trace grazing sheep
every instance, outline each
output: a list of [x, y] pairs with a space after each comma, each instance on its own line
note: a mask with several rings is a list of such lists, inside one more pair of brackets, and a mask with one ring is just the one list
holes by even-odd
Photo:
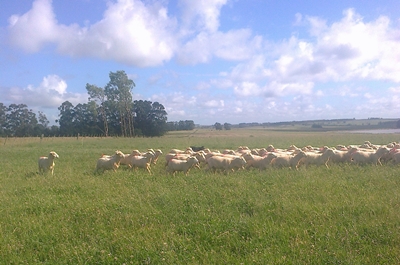
[[198, 164], [200, 162], [195, 158], [197, 157], [189, 157], [185, 160], [175, 159], [170, 159], [167, 166], [167, 171], [172, 173], [175, 177], [175, 172], [180, 171], [186, 172], [185, 173], [186, 177], [187, 176], [190, 169], [194, 166]]
[[117, 150], [113, 156], [110, 156], [104, 155], [97, 160], [96, 171], [98, 171], [103, 170], [101, 171], [109, 170], [113, 170], [114, 172], [119, 168], [121, 159], [125, 158], [124, 157], [124, 155], [121, 151]]
[[49, 171], [51, 172], [51, 175], [53, 175], [54, 171], [55, 164], [54, 161], [55, 158], [59, 158], [59, 156], [56, 152], [52, 151], [51, 151], [47, 157], [40, 157], [38, 161], [39, 173], [45, 173]]

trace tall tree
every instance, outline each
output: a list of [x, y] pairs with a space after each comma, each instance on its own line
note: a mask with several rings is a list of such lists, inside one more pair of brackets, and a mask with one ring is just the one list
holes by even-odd
[[60, 111], [59, 115], [59, 119], [58, 121], [60, 125], [60, 134], [66, 136], [75, 134], [74, 127], [73, 118], [74, 120], [74, 108], [73, 104], [68, 101], [66, 101], [62, 103], [62, 105], [57, 109]]
[[43, 112], [40, 111], [38, 112], [39, 116], [39, 122], [44, 128], [48, 128], [47, 127], [49, 123], [49, 122], [46, 116]]
[[132, 137], [134, 134], [133, 117], [132, 94], [132, 90], [135, 84], [131, 79], [129, 79], [125, 71], [109, 72], [110, 80], [105, 88], [105, 94], [108, 100], [111, 104], [108, 106], [113, 107], [117, 107], [120, 125], [122, 135]]
[[104, 89], [96, 86], [95, 85], [91, 85], [87, 83], [86, 85], [86, 89], [89, 95], [88, 101], [92, 104], [94, 103], [95, 108], [92, 111], [93, 114], [97, 116], [95, 110], [97, 110], [98, 109], [101, 116], [101, 118], [103, 122], [103, 132], [106, 137], [108, 136], [109, 132], [108, 120], [107, 117], [105, 104], [106, 100], [106, 97]]

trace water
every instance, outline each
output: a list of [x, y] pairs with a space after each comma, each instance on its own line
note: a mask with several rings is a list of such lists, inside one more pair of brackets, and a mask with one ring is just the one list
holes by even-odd
[[400, 135], [400, 129], [376, 129], [372, 130], [363, 130], [349, 131], [349, 133], [362, 133], [379, 134], [389, 134], [393, 133], [397, 134], [398, 132]]

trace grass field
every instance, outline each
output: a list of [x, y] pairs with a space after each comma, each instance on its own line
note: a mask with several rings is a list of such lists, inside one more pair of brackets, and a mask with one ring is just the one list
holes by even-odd
[[[298, 171], [287, 169], [269, 169], [263, 172], [255, 170], [240, 171], [228, 175], [211, 173], [195, 169], [186, 178], [183, 174], [167, 175], [163, 166], [164, 158], [153, 168], [153, 176], [143, 171], [131, 172], [121, 167], [117, 172], [94, 173], [97, 158], [103, 153], [112, 154], [117, 148], [128, 154], [133, 149], [160, 148], [164, 153], [173, 148], [183, 149], [191, 145], [203, 145], [212, 149], [235, 149], [242, 144], [256, 149], [271, 144], [281, 149], [293, 144], [300, 147], [307, 145], [315, 146], [345, 144], [362, 144], [366, 139], [379, 145], [399, 140], [399, 134], [360, 134], [333, 132], [314, 133], [300, 132], [275, 132], [257, 128], [226, 131], [201, 130], [172, 133], [160, 138], [0, 138], [0, 153], [2, 160], [0, 170], [0, 200], [1, 204], [0, 227], [0, 264], [400, 264], [400, 166], [386, 165], [381, 167], [348, 165], [342, 166], [302, 168]], [[60, 156], [56, 163], [54, 176], [37, 175], [37, 158], [55, 150]]]

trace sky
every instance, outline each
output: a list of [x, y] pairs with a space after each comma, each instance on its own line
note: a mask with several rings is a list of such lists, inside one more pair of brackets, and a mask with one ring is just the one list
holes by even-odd
[[310, 0], [298, 1], [284, 0], [112, 0], [0, 0], [0, 102], [4, 104], [25, 104], [35, 112], [42, 111], [53, 125], [58, 117], [58, 107], [67, 100], [75, 106], [88, 101], [86, 83], [105, 88], [109, 80], [109, 73], [123, 70], [136, 84], [132, 92], [134, 100], [147, 100], [161, 103], [167, 111], [168, 121], [193, 120], [196, 124], [209, 125], [216, 123], [270, 122], [333, 119], [400, 118], [400, 2], [396, 0], [342, 0], [332, 1]]

